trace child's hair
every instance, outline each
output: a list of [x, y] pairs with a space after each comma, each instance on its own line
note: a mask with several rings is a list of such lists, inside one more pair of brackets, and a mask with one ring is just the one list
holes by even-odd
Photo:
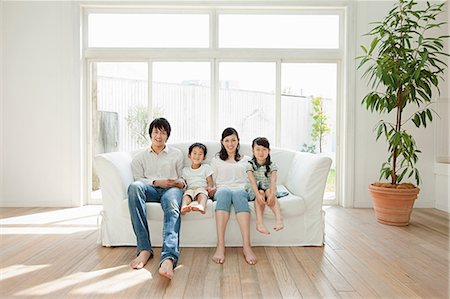
[[193, 149], [196, 147], [197, 147], [203, 150], [204, 155], [206, 158], [207, 152], [207, 148], [204, 144], [197, 142], [189, 146], [188, 152], [189, 156], [191, 154]]
[[170, 137], [171, 129], [170, 123], [164, 118], [156, 118], [150, 123], [149, 130], [150, 137], [154, 127], [160, 130], [164, 130], [167, 134], [167, 138], [169, 138]]
[[[268, 139], [264, 137], [256, 137], [252, 142], [252, 148], [253, 150], [256, 145], [262, 146], [268, 149], [270, 149], [270, 145]], [[271, 158], [270, 154], [269, 154], [265, 162], [266, 170], [265, 175], [267, 178], [270, 172]], [[250, 161], [252, 165], [254, 170], [256, 170], [257, 160], [256, 162], [256, 158], [253, 154], [253, 157], [251, 161]]]
[[[230, 127], [228, 127], [223, 131], [221, 140], [222, 142], [225, 138], [234, 134], [237, 138], [238, 140], [239, 141], [239, 137], [238, 133], [234, 128]], [[221, 149], [219, 153], [219, 155], [220, 159], [225, 161], [226, 160], [228, 159], [228, 154], [222, 143], [221, 144]], [[235, 157], [234, 157], [236, 161], [239, 161], [240, 160], [241, 156], [239, 153], [240, 145], [238, 141], [238, 143], [236, 150]]]

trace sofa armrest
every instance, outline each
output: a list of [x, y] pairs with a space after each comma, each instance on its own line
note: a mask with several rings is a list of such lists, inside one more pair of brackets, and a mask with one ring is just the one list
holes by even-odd
[[127, 152], [113, 152], [109, 153], [101, 154], [95, 156], [94, 161], [96, 170], [99, 177], [102, 194], [102, 199], [105, 209], [108, 209], [122, 203], [122, 202], [127, 196], [128, 187], [133, 181], [131, 166], [132, 156]]
[[328, 173], [332, 162], [331, 158], [302, 152], [297, 152], [294, 157], [286, 179], [286, 183], [285, 185], [288, 190], [295, 195], [301, 196], [305, 200], [308, 210], [316, 211], [321, 209], [323, 200], [323, 196], [326, 184]]

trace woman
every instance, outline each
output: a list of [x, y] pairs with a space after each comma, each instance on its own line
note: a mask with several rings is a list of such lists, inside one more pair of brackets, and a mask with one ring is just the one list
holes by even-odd
[[243, 241], [243, 252], [246, 262], [251, 265], [256, 264], [257, 259], [251, 248], [250, 239], [250, 211], [248, 203], [249, 197], [244, 188], [246, 181], [246, 176], [245, 169], [251, 157], [239, 155], [239, 139], [237, 131], [233, 128], [227, 128], [222, 132], [221, 147], [220, 152], [212, 159], [211, 164], [214, 172], [213, 176], [217, 190], [214, 194], [213, 200], [216, 201], [216, 205], [215, 212], [216, 216], [217, 246], [216, 251], [213, 257], [214, 262], [220, 264], [224, 263], [225, 257], [225, 233], [228, 221], [230, 217], [230, 209], [233, 204]]

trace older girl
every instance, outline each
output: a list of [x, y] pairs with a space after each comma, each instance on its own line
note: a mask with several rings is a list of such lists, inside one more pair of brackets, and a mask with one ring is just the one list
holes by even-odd
[[249, 197], [244, 188], [247, 180], [245, 170], [250, 157], [239, 154], [239, 139], [237, 131], [233, 128], [228, 127], [224, 130], [222, 135], [220, 152], [212, 159], [211, 163], [214, 173], [213, 177], [217, 189], [214, 193], [213, 199], [216, 203], [215, 213], [216, 217], [217, 243], [216, 251], [213, 257], [214, 262], [220, 264], [224, 263], [225, 259], [225, 233], [228, 221], [230, 217], [230, 210], [233, 205], [242, 236], [243, 244], [243, 252], [246, 262], [251, 265], [256, 264], [257, 259], [251, 248], [250, 237], [250, 209], [248, 203]]

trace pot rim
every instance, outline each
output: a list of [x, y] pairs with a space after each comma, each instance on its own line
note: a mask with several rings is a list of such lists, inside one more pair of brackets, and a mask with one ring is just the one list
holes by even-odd
[[417, 187], [410, 189], [404, 189], [390, 188], [378, 186], [375, 186], [371, 184], [369, 184], [369, 190], [372, 191], [387, 193], [405, 193], [418, 194], [420, 191], [420, 189], [421, 188]]

